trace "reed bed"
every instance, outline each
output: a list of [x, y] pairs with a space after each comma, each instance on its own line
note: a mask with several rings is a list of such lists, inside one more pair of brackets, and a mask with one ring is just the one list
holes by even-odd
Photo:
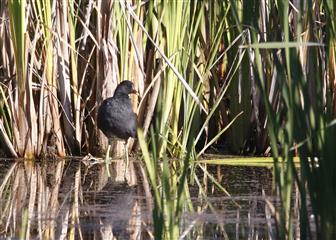
[[[58, 156], [77, 155], [87, 153], [99, 154], [106, 147], [107, 139], [97, 130], [96, 121], [97, 107], [105, 97], [111, 96], [116, 85], [123, 79], [132, 79], [141, 96], [133, 97], [134, 109], [138, 113], [139, 125], [143, 132], [140, 144], [153, 192], [157, 186], [166, 186], [167, 201], [171, 197], [177, 200], [169, 203], [178, 215], [181, 208], [179, 200], [189, 181], [195, 177], [194, 167], [204, 169], [201, 164], [193, 165], [193, 161], [209, 150], [220, 152], [224, 151], [238, 154], [271, 155], [274, 159], [275, 178], [282, 202], [277, 239], [285, 239], [293, 237], [291, 209], [292, 188], [294, 183], [300, 188], [300, 226], [302, 238], [313, 238], [309, 223], [307, 194], [312, 202], [317, 237], [330, 240], [336, 233], [335, 211], [325, 206], [332, 206], [336, 199], [335, 188], [329, 185], [335, 181], [334, 141], [336, 134], [334, 117], [336, 104], [335, 91], [336, 62], [335, 27], [335, 4], [333, 0], [319, 1], [314, 0], [285, 2], [274, 0], [250, 1], [82, 1], [64, 0], [50, 1], [8, 0], [0, 2], [0, 131], [1, 151], [8, 156], [32, 158], [41, 157], [52, 145]], [[299, 156], [301, 168], [295, 167], [294, 156]], [[175, 238], [177, 230], [172, 226], [169, 235]], [[173, 157], [181, 159], [172, 163], [166, 160]], [[137, 150], [138, 145], [136, 141], [129, 146]], [[150, 154], [145, 154], [147, 150], [152, 152], [153, 161]]]

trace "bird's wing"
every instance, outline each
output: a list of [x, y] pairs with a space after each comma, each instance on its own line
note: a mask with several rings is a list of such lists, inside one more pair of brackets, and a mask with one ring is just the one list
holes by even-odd
[[129, 137], [135, 137], [136, 131], [136, 116], [132, 110], [132, 106], [130, 100], [127, 98], [117, 98], [119, 99], [114, 99], [107, 104], [105, 108], [105, 120], [104, 124], [106, 124], [106, 128], [110, 129], [110, 132], [114, 135], [120, 138], [126, 139]]

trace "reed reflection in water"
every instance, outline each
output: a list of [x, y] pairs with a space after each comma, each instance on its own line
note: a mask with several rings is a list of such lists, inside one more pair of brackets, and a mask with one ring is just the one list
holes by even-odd
[[[152, 215], [151, 217], [152, 206], [150, 194], [141, 174], [141, 165], [133, 160], [133, 173], [140, 172], [128, 178], [133, 180], [127, 183], [119, 182], [117, 177], [111, 180], [107, 176], [105, 163], [93, 164], [84, 161], [59, 159], [54, 161], [37, 162], [31, 161], [1, 161], [0, 179], [1, 237], [19, 237], [26, 239], [153, 239]], [[181, 236], [187, 239], [193, 239], [197, 237], [204, 239], [212, 239], [216, 236], [225, 239], [240, 239], [245, 236], [254, 239], [258, 236], [263, 236], [268, 239], [274, 237], [275, 221], [273, 204], [279, 204], [275, 198], [269, 197], [272, 187], [271, 172], [265, 168], [253, 168], [249, 170], [237, 168], [218, 166], [207, 166], [222, 186], [228, 186], [227, 190], [233, 194], [226, 197], [207, 176], [201, 176], [203, 189], [190, 185], [190, 193], [194, 207], [194, 212], [184, 212], [181, 229]], [[117, 175], [118, 167], [112, 165], [113, 173]], [[199, 191], [205, 191], [206, 197], [200, 197]], [[119, 171], [122, 176], [124, 171]]]

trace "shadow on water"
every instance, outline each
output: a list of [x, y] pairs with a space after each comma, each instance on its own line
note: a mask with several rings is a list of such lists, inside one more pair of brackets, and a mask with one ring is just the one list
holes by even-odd
[[[145, 184], [136, 175], [128, 178], [130, 184], [107, 177], [105, 164], [93, 164], [76, 160], [59, 160], [42, 162], [22, 161], [16, 161], [1, 159], [0, 164], [0, 206], [1, 210], [0, 233], [1, 238], [13, 238], [22, 237], [28, 239], [130, 239], [152, 239], [151, 204]], [[202, 239], [244, 239], [251, 238], [274, 239], [275, 223], [274, 217], [275, 213], [273, 208], [277, 203], [276, 198], [272, 197], [272, 170], [264, 167], [206, 166], [221, 185], [225, 187], [226, 193], [218, 189], [209, 178], [201, 173], [197, 173], [203, 181], [201, 190], [196, 184], [190, 184], [190, 189], [194, 212], [184, 212], [181, 228], [182, 238], [191, 239], [198, 237]], [[134, 169], [140, 169], [141, 165], [137, 161], [133, 161]], [[207, 194], [201, 195], [200, 190]]]

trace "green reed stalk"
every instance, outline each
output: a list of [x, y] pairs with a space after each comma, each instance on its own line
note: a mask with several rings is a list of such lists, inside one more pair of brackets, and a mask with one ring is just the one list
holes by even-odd
[[[78, 54], [76, 50], [76, 29], [78, 25], [77, 22], [77, 13], [75, 10], [75, 1], [70, 0], [67, 4], [68, 11], [63, 13], [66, 13], [66, 17], [69, 34], [69, 53], [68, 53], [70, 60], [71, 76], [70, 74], [71, 82], [72, 96], [73, 106], [72, 104], [73, 112], [73, 119], [75, 131], [74, 136], [71, 136], [68, 134], [73, 134], [73, 131], [67, 131], [67, 138], [70, 146], [74, 148], [76, 144], [80, 146], [82, 139], [82, 127], [83, 123], [81, 121], [81, 90], [79, 77], [78, 72]], [[73, 142], [73, 137], [75, 138], [75, 145]], [[68, 111], [67, 115], [70, 117], [70, 113]], [[70, 150], [75, 152], [75, 149]], [[67, 128], [70, 129], [70, 126]], [[67, 61], [67, 65], [69, 64]]]
[[[271, 9], [276, 7], [279, 15], [280, 23], [278, 31], [283, 32], [283, 43], [267, 43], [254, 45], [255, 59], [255, 64], [258, 74], [259, 84], [262, 91], [268, 117], [268, 130], [274, 158], [276, 182], [279, 189], [282, 205], [279, 232], [279, 239], [289, 239], [293, 237], [291, 214], [291, 191], [294, 181], [299, 185], [301, 199], [300, 212], [300, 234], [303, 239], [311, 238], [313, 234], [310, 227], [311, 220], [308, 214], [309, 210], [306, 187], [310, 196], [310, 200], [315, 217], [316, 235], [322, 239], [332, 239], [335, 234], [335, 212], [325, 207], [334, 203], [336, 195], [334, 189], [329, 187], [329, 183], [335, 180], [335, 175], [331, 173], [335, 168], [332, 149], [330, 143], [335, 141], [336, 134], [332, 119], [330, 102], [323, 100], [328, 98], [327, 86], [323, 84], [322, 80], [325, 72], [329, 72], [324, 67], [320, 53], [323, 49], [319, 43], [323, 40], [318, 38], [323, 30], [316, 25], [316, 15], [312, 15], [313, 1], [308, 1], [307, 5], [302, 3], [297, 6], [300, 10], [295, 17], [298, 21], [291, 22], [288, 17], [289, 4], [278, 0], [277, 4], [271, 5]], [[270, 103], [263, 66], [265, 65], [265, 56], [272, 56], [280, 97], [280, 115], [276, 113]], [[295, 149], [299, 153], [301, 163], [300, 176], [294, 166], [293, 157]], [[273, 51], [273, 55], [260, 48], [280, 48], [281, 55]], [[279, 156], [286, 160], [285, 164], [278, 161]], [[296, 30], [294, 37], [290, 31], [290, 27]], [[253, 42], [257, 41], [255, 34], [253, 34]], [[329, 30], [325, 32], [334, 32]], [[327, 12], [331, 10], [323, 10]]]
[[[9, 7], [10, 23], [11, 30], [12, 40], [14, 51], [14, 56], [16, 68], [17, 90], [17, 97], [16, 101], [18, 108], [16, 119], [17, 119], [15, 128], [16, 126], [19, 130], [19, 136], [15, 136], [18, 145], [17, 147], [18, 151], [21, 156], [25, 155], [25, 151], [24, 140], [26, 138], [28, 131], [27, 127], [26, 112], [25, 104], [26, 100], [26, 85], [27, 63], [27, 57], [26, 53], [27, 49], [26, 42], [26, 20], [25, 22], [26, 14], [26, 1], [21, 1], [13, 0], [8, 2]], [[27, 155], [33, 155], [31, 148], [27, 150]]]
[[[236, 64], [234, 63], [237, 54], [242, 55], [242, 59], [239, 66], [239, 70], [234, 73], [231, 85], [228, 90], [227, 95], [229, 96], [230, 106], [229, 105], [231, 116], [227, 116], [231, 119], [238, 114], [243, 111], [243, 113], [239, 119], [228, 129], [228, 143], [230, 150], [236, 153], [241, 153], [245, 147], [247, 138], [251, 130], [251, 118], [252, 112], [251, 101], [251, 97], [253, 82], [251, 76], [252, 69], [249, 60], [248, 54], [247, 54], [239, 48], [239, 45], [244, 44], [248, 41], [248, 35], [244, 30], [244, 26], [250, 24], [255, 16], [255, 12], [250, 9], [254, 9], [253, 2], [249, 1], [230, 1], [230, 5], [226, 6], [231, 8], [228, 14], [225, 26], [228, 30], [226, 36], [224, 35], [225, 40], [224, 45], [234, 45], [227, 54], [227, 62], [224, 67]], [[232, 41], [242, 34], [242, 36], [235, 45]], [[237, 9], [242, 9], [238, 13]]]
[[[47, 89], [42, 87], [41, 98], [47, 95], [48, 102], [41, 101], [42, 105], [39, 106], [40, 110], [44, 108], [41, 113], [47, 116], [47, 122], [43, 122], [46, 133], [48, 134], [52, 131], [56, 136], [58, 140], [55, 142], [57, 151], [60, 156], [65, 156], [65, 151], [63, 139], [63, 132], [61, 127], [60, 118], [61, 118], [59, 109], [58, 104], [58, 100], [57, 96], [58, 86], [56, 75], [56, 68], [54, 56], [53, 51], [54, 51], [53, 40], [53, 26], [51, 6], [51, 2], [39, 1], [36, 2], [37, 13], [37, 17], [40, 22], [42, 30], [42, 34], [41, 38], [42, 42], [42, 49], [41, 54], [44, 61], [44, 74], [42, 75], [43, 81], [45, 78], [47, 85]], [[51, 111], [45, 110], [49, 108]], [[38, 117], [43, 118], [43, 115]]]

